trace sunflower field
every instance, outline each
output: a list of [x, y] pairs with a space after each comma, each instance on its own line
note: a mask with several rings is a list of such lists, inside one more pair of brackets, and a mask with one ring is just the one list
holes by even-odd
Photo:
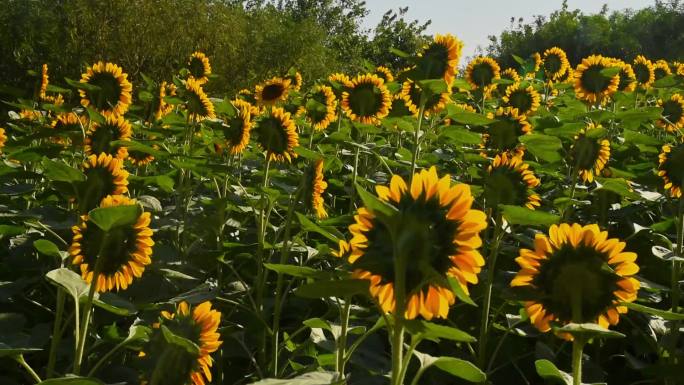
[[232, 95], [205, 93], [213, 78], [210, 57], [199, 51], [190, 54], [186, 65], [163, 79], [133, 78], [116, 63], [98, 61], [74, 72], [72, 78], [51, 79], [48, 64], [27, 70], [34, 76], [33, 98], [4, 98], [9, 114], [0, 120], [0, 384], [91, 385], [114, 384], [176, 385], [233, 384], [286, 385], [373, 384], [684, 384], [684, 317], [681, 281], [684, 274], [684, 64], [640, 56], [622, 59], [593, 55], [573, 64], [557, 46], [525, 58], [514, 56], [517, 67], [504, 69], [491, 57], [477, 57], [459, 69], [462, 43], [453, 35], [437, 35], [418, 52], [390, 51], [411, 65], [400, 71], [369, 65], [360, 73], [335, 73], [324, 79], [310, 79], [295, 68]]

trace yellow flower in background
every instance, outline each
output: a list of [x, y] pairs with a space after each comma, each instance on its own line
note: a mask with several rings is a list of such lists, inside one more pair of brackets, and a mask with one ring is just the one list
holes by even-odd
[[635, 59], [632, 66], [638, 86], [642, 89], [646, 89], [650, 88], [652, 84], [655, 80], [655, 69], [653, 63], [642, 55], [638, 55]]
[[246, 149], [250, 141], [252, 126], [252, 106], [248, 103], [239, 99], [237, 99], [232, 102], [237, 110], [237, 115], [225, 120], [222, 129], [229, 148], [229, 152], [234, 155], [241, 153]]
[[196, 121], [200, 121], [206, 119], [212, 119], [216, 118], [214, 106], [199, 83], [192, 79], [188, 79], [186, 82], [186, 106], [191, 117]]
[[488, 118], [497, 120], [488, 126], [482, 137], [482, 142], [479, 148], [492, 150], [497, 154], [505, 152], [509, 152], [513, 154], [520, 153], [522, 147], [519, 142], [518, 137], [529, 134], [534, 130], [526, 116], [519, 113], [517, 109], [509, 107], [500, 107], [495, 114], [489, 113]]
[[328, 186], [327, 182], [324, 179], [323, 171], [324, 165], [324, 159], [317, 159], [312, 170], [311, 185], [310, 204], [315, 213], [317, 218], [324, 219], [328, 217], [324, 204], [323, 195]]
[[661, 59], [661, 60], [656, 61], [655, 65], [654, 66], [654, 73], [655, 79], [656, 81], [666, 76], [668, 76], [672, 74], [671, 69], [667, 61]]
[[132, 85], [128, 79], [128, 75], [124, 73], [121, 67], [113, 63], [99, 61], [95, 64], [88, 67], [86, 71], [82, 76], [80, 82], [89, 85], [97, 86], [99, 88], [91, 90], [80, 89], [79, 93], [81, 97], [81, 104], [85, 107], [91, 106], [104, 116], [115, 115], [124, 115], [130, 106], [132, 101]]
[[585, 182], [592, 183], [597, 175], [598, 177], [609, 161], [611, 148], [610, 141], [606, 139], [589, 137], [587, 134], [592, 130], [602, 129], [602, 126], [589, 123], [586, 127], [581, 130], [575, 138], [575, 142], [571, 148], [573, 166], [578, 167], [579, 177]]
[[511, 283], [511, 287], [525, 287], [535, 293], [535, 299], [525, 302], [525, 307], [532, 323], [542, 332], [550, 331], [552, 322], [563, 324], [571, 322], [580, 323], [592, 322], [604, 327], [618, 324], [620, 314], [627, 313], [627, 308], [619, 303], [635, 301], [640, 286], [639, 281], [633, 277], [640, 269], [635, 262], [637, 257], [636, 253], [624, 251], [626, 244], [618, 239], [608, 237], [608, 232], [600, 230], [597, 224], [588, 225], [570, 224], [551, 225], [548, 238], [545, 234], [537, 234], [534, 243], [534, 249], [521, 249], [516, 261], [520, 265], [520, 270]]
[[208, 82], [209, 79], [208, 76], [211, 75], [212, 71], [209, 59], [205, 54], [199, 51], [195, 51], [197, 52], [192, 53], [189, 59], [188, 63], [189, 75], [188, 80], [193, 80], [199, 85], [203, 85]]
[[[407, 109], [416, 117], [418, 116], [420, 109], [420, 102], [422, 91], [418, 85], [410, 80], [408, 80], [403, 83], [401, 92], [400, 92], [399, 96], [404, 102]], [[438, 94], [434, 94], [427, 98], [424, 108], [424, 115], [426, 116], [439, 113], [445, 108], [450, 99], [449, 100], [450, 93], [448, 92]]]
[[337, 118], [337, 99], [333, 90], [331, 87], [324, 85], [316, 85], [311, 91], [307, 99], [305, 106], [302, 106], [302, 112], [305, 113], [306, 117], [311, 123], [315, 131], [323, 131]]
[[667, 100], [658, 100], [658, 106], [663, 107], [662, 118], [656, 121], [657, 125], [669, 132], [674, 132], [683, 128], [684, 128], [684, 98], [682, 95], [675, 93]]
[[261, 84], [256, 86], [255, 93], [255, 99], [257, 104], [261, 106], [270, 106], [283, 101], [287, 98], [291, 84], [290, 79], [283, 79], [278, 77], [274, 77]]
[[379, 124], [382, 118], [386, 117], [390, 110], [392, 103], [390, 92], [386, 87], [382, 78], [372, 74], [367, 74], [363, 75], [359, 75], [348, 83], [348, 89], [342, 93], [341, 107], [344, 112], [351, 120], [366, 124]]
[[664, 180], [664, 189], [669, 192], [672, 197], [677, 198], [681, 198], [684, 187], [684, 174], [682, 171], [682, 165], [684, 165], [684, 144], [674, 145], [668, 145], [663, 145], [659, 158], [658, 175]]
[[520, 115], [529, 115], [537, 111], [540, 106], [540, 101], [541, 99], [539, 94], [531, 85], [525, 88], [521, 87], [520, 83], [516, 83], [506, 88], [505, 94], [502, 98], [502, 101], [506, 107], [511, 107], [517, 109]]
[[534, 192], [534, 188], [538, 187], [541, 183], [540, 181], [529, 168], [529, 164], [523, 162], [522, 157], [507, 153], [503, 153], [496, 156], [488, 167], [484, 187], [484, 195], [488, 205], [496, 208], [499, 204], [524, 206], [530, 209], [534, 209], [540, 206], [541, 202], [540, 196]]
[[570, 64], [567, 58], [566, 52], [557, 47], [553, 47], [546, 50], [543, 54], [542, 61], [543, 59], [543, 66], [546, 78], [552, 81], [560, 81], [570, 67]]
[[299, 91], [301, 88], [303, 84], [303, 79], [301, 73], [297, 71], [295, 71], [293, 75], [287, 76], [287, 79], [290, 80], [290, 89], [294, 91]]
[[[150, 222], [150, 213], [142, 212], [133, 225], [115, 227], [106, 234], [93, 223], [89, 219], [88, 215], [82, 216], [79, 225], [73, 227], [73, 240], [69, 250], [72, 260], [72, 264], [78, 267], [84, 280], [89, 283], [93, 281], [95, 269], [98, 269], [97, 282], [94, 283], [98, 292], [105, 292], [115, 290], [125, 290], [137, 278], [141, 277], [147, 265], [151, 264], [152, 247], [155, 243], [152, 239], [153, 231], [149, 228]], [[110, 195], [101, 200], [100, 207], [128, 206], [138, 204], [135, 200], [119, 195]]]
[[103, 198], [109, 195], [118, 195], [128, 193], [128, 173], [123, 167], [123, 160], [112, 156], [111, 154], [100, 153], [99, 155], [90, 155], [82, 165], [83, 171], [86, 177], [85, 188], [86, 195], [80, 198], [84, 201], [80, 203], [84, 213], [98, 206]]
[[583, 59], [574, 72], [574, 82], [575, 96], [579, 99], [591, 104], [605, 104], [617, 90], [620, 79], [618, 74], [611, 77], [605, 76], [600, 72], [613, 66], [611, 60], [599, 55], [592, 55]]
[[493, 81], [500, 78], [500, 68], [498, 64], [494, 59], [487, 57], [477, 57], [469, 63], [466, 69], [465, 77], [466, 81], [470, 84], [473, 89], [478, 89], [483, 88], [483, 92], [488, 93], [496, 86]]
[[621, 60], [617, 59], [613, 59], [613, 66], [620, 68], [619, 76], [618, 91], [628, 92], [632, 92], [636, 89], [637, 81], [636, 76], [631, 65]]
[[497, 85], [497, 90], [500, 95], [505, 95], [506, 88], [513, 84], [521, 82], [521, 77], [515, 69], [511, 68], [508, 68], [500, 72], [500, 78], [512, 81], [512, 84], [504, 84], [502, 83]]
[[298, 157], [294, 150], [299, 144], [299, 139], [294, 122], [291, 118], [290, 113], [281, 108], [274, 107], [267, 114], [259, 118], [255, 126], [255, 131], [257, 134], [257, 141], [266, 153], [268, 160], [283, 162], [291, 162], [292, 158]]
[[389, 83], [393, 81], [394, 81], [394, 77], [390, 69], [384, 66], [379, 66], [375, 68], [374, 74], [380, 77], [384, 80], [385, 83]]
[[467, 184], [452, 185], [450, 175], [438, 177], [435, 166], [415, 174], [410, 186], [398, 175], [393, 176], [389, 185], [376, 187], [378, 197], [396, 208], [395, 222], [398, 226], [395, 239], [386, 224], [377, 217], [371, 209], [365, 207], [359, 208], [355, 217], [355, 223], [348, 227], [352, 235], [351, 241], [340, 241], [340, 249], [335, 255], [346, 258], [351, 265], [355, 278], [370, 280], [370, 292], [384, 312], [393, 312], [396, 306], [395, 287], [396, 271], [395, 250], [401, 250], [407, 257], [405, 283], [406, 294], [405, 317], [410, 320], [420, 316], [426, 319], [446, 318], [450, 307], [455, 301], [455, 296], [446, 282], [448, 277], [455, 278], [464, 291], [468, 292], [468, 284], [476, 284], [484, 260], [477, 249], [483, 244], [478, 233], [486, 227], [485, 214], [481, 211], [472, 209], [473, 197]]
[[112, 144], [113, 141], [130, 141], [132, 134], [131, 125], [124, 117], [111, 115], [106, 117], [104, 123], [92, 123], [86, 133], [85, 142], [85, 151], [86, 155], [90, 155], [104, 153], [113, 155], [114, 157], [124, 160], [128, 155], [127, 148], [119, 144]]
[[0, 127], [0, 153], [2, 153], [2, 150], [4, 147], [8, 138], [7, 137], [5, 129]]
[[448, 86], [452, 84], [456, 74], [458, 64], [463, 46], [463, 43], [451, 34], [440, 35], [436, 34], [433, 41], [424, 47], [418, 55], [415, 71], [417, 71], [421, 79], [444, 79]]

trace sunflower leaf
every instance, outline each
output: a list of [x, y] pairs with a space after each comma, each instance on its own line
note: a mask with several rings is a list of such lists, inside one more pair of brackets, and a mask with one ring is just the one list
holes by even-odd
[[340, 239], [336, 236], [331, 233], [312, 221], [302, 214], [297, 212], [296, 214], [298, 218], [303, 230], [317, 233], [323, 236], [333, 242], [337, 244]]
[[42, 163], [45, 177], [53, 181], [72, 183], [85, 181], [86, 178], [84, 173], [77, 169], [71, 167], [63, 162], [53, 161], [47, 158], [43, 158]]
[[604, 338], [623, 338], [626, 336], [619, 332], [604, 328], [597, 324], [591, 323], [570, 323], [560, 327], [554, 328], [554, 331], [558, 333], [567, 333], [576, 336], [584, 335], [587, 338], [603, 337]]
[[380, 214], [388, 219], [393, 217], [397, 211], [396, 208], [386, 203], [381, 200], [375, 195], [368, 192], [364, 189], [358, 184], [355, 185], [356, 189], [365, 206], [369, 209], [376, 214]]
[[70, 79], [65, 77], [65, 81], [71, 86], [77, 89], [81, 89], [87, 91], [93, 92], [102, 90], [100, 89], [102, 88], [98, 86], [90, 83], [82, 82]]
[[48, 240], [44, 239], [39, 239], [33, 242], [34, 248], [39, 252], [45, 255], [54, 257], [60, 260], [64, 259], [62, 253], [57, 246], [52, 242]]
[[550, 380], [557, 384], [572, 385], [572, 376], [564, 372], [559, 370], [551, 361], [545, 359], [535, 360], [535, 366], [537, 374], [545, 380]]
[[549, 225], [558, 223], [560, 220], [560, 216], [538, 210], [532, 210], [524, 207], [509, 205], [500, 205], [499, 207], [502, 211], [503, 216], [508, 223], [522, 225]]
[[99, 227], [102, 231], [109, 231], [117, 227], [122, 226], [133, 225], [141, 214], [142, 210], [141, 206], [136, 204], [137, 205], [131, 205], [108, 207], [92, 209], [89, 213], [89, 220]]
[[601, 75], [602, 75], [608, 78], [612, 78], [620, 73], [621, 69], [620, 67], [607, 67], [609, 68], [605, 68], [600, 71]]
[[412, 334], [419, 335], [423, 338], [433, 341], [438, 341], [443, 339], [460, 342], [476, 342], [475, 338], [462, 330], [452, 327], [437, 324], [422, 320], [415, 319], [407, 321], [405, 325], [407, 330]]
[[436, 367], [456, 377], [475, 383], [483, 383], [486, 379], [486, 374], [469, 361], [464, 360], [453, 357], [443, 356], [444, 357], [439, 357], [431, 364]]
[[301, 278], [305, 278], [330, 279], [330, 274], [327, 272], [304, 266], [300, 266], [283, 264], [275, 264], [265, 263], [264, 266], [269, 270], [279, 273], [295, 277]]
[[179, 336], [175, 334], [169, 329], [165, 326], [161, 324], [161, 329], [165, 340], [169, 343], [178, 346], [182, 348], [192, 355], [197, 356], [200, 354], [200, 349], [198, 345], [192, 341], [183, 337]]
[[675, 313], [673, 312], [649, 307], [635, 303], [629, 302], [622, 302], [618, 305], [624, 306], [631, 310], [652, 315], [657, 316], [670, 321], [684, 320], [684, 314], [680, 313]]
[[458, 280], [452, 277], [448, 277], [448, 281], [451, 288], [456, 297], [463, 302], [473, 306], [477, 307], [477, 305], [470, 297], [465, 291], [461, 285]]

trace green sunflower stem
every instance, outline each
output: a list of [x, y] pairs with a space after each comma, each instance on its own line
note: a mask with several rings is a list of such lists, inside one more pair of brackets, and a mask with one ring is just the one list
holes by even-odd
[[352, 177], [352, 182], [351, 187], [352, 187], [350, 195], [350, 202], [349, 211], [352, 212], [354, 211], [354, 207], [356, 194], [354, 186], [356, 186], [356, 183], [358, 175], [358, 170], [360, 150], [360, 147], [356, 146], [354, 158], [354, 165]]
[[395, 270], [395, 279], [394, 286], [395, 304], [393, 324], [391, 330], [392, 367], [391, 376], [391, 385], [403, 385], [403, 347], [405, 327], [404, 323], [406, 299], [406, 264], [408, 256], [405, 254], [404, 249], [400, 245], [400, 241], [397, 237], [397, 234], [393, 234]]
[[340, 379], [345, 379], [345, 373], [347, 336], [351, 305], [351, 297], [345, 297], [343, 306], [342, 306], [340, 315], [341, 319], [341, 326], [340, 335], [337, 340], [336, 353], [336, 370]]
[[29, 374], [34, 380], [37, 383], [41, 383], [42, 381], [38, 374], [32, 368], [25, 360], [22, 354], [19, 355], [14, 357], [15, 361], [21, 365]]
[[[271, 348], [272, 354], [272, 373], [275, 378], [278, 374], [279, 330], [283, 304], [283, 300], [284, 278], [282, 273], [278, 272], [277, 276], [276, 291], [274, 303], [274, 313], [272, 327], [272, 344]], [[300, 185], [295, 194], [289, 206], [286, 221], [284, 233], [283, 244], [280, 257], [279, 264], [283, 265], [287, 263], [291, 247], [290, 241], [291, 235], [291, 230], [295, 209], [302, 195], [304, 188], [305, 178], [302, 178]]]
[[[265, 279], [266, 273], [263, 264], [265, 261], [265, 251], [264, 247], [265, 239], [267, 217], [266, 212], [268, 208], [268, 196], [265, 190], [268, 186], [269, 180], [268, 176], [270, 168], [271, 160], [268, 154], [266, 154], [267, 159], [265, 164], [262, 188], [262, 195], [261, 200], [262, 206], [259, 213], [258, 232], [257, 236], [258, 238], [257, 253], [256, 270], [257, 268], [255, 287], [256, 287], [255, 300], [255, 311], [261, 314], [263, 311], [263, 303], [265, 287]], [[265, 364], [266, 359], [267, 339], [267, 330], [264, 329], [260, 337], [261, 348], [259, 350], [259, 361], [261, 365]], [[261, 317], [266, 317], [263, 313]]]
[[[678, 211], [678, 219], [676, 224], [677, 234], [677, 242], [674, 255], [678, 258], [672, 258], [671, 294], [671, 311], [675, 313], [679, 313], [679, 304], [681, 296], [680, 280], [681, 268], [681, 262], [677, 259], [684, 257], [684, 196], [679, 198]], [[680, 323], [674, 320], [671, 324], [671, 330], [673, 345], [672, 350], [676, 349], [676, 341], [678, 340]]]
[[581, 385], [582, 371], [582, 362], [583, 350], [586, 343], [584, 336], [580, 335], [576, 335], [573, 342], [572, 361], [572, 367], [573, 385]]
[[478, 365], [482, 370], [486, 370], [487, 358], [487, 343], [489, 327], [489, 316], [491, 305], [491, 301], [492, 291], [495, 274], [495, 268], [498, 255], [499, 247], [503, 232], [501, 213], [494, 213], [495, 227], [490, 250], [487, 260], [487, 274], [485, 284], [485, 290], [484, 301], [482, 306], [481, 325], [478, 346]]
[[125, 340], [116, 345], [115, 347], [107, 352], [92, 368], [89, 372], [88, 371], [87, 377], [92, 377], [103, 364], [115, 353], [129, 342], [129, 340], [125, 339]]
[[404, 332], [403, 317], [396, 316], [394, 322], [395, 322], [392, 333], [392, 361], [391, 384], [394, 385], [402, 385], [403, 381], [401, 377], [403, 366], [403, 342]]
[[74, 363], [74, 374], [78, 375], [80, 372], [88, 329], [90, 321], [93, 300], [97, 285], [97, 281], [99, 277], [99, 273], [97, 267], [93, 274], [93, 278], [91, 282], [89, 291], [82, 315], [82, 319], [80, 323], [79, 337], [78, 342], [79, 340]]
[[57, 350], [62, 336], [61, 330], [66, 294], [62, 288], [58, 288], [56, 309], [50, 348], [46, 374], [47, 378], [51, 378], [54, 372], [54, 368], [56, 363]]
[[415, 130], [413, 155], [412, 158], [411, 171], [409, 181], [409, 186], [412, 181], [415, 172], [420, 148], [420, 132], [422, 127], [422, 123], [424, 119], [424, 115], [426, 100], [427, 98], [423, 95], [421, 97], [419, 110], [418, 115], [418, 121], [417, 126]]

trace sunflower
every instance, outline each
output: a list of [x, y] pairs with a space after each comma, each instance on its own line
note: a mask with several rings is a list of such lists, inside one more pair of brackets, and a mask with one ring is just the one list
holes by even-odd
[[[151, 263], [152, 247], [155, 243], [152, 239], [153, 232], [149, 227], [151, 214], [144, 212], [139, 215], [134, 224], [119, 226], [106, 233], [89, 220], [88, 215], [83, 215], [79, 225], [72, 227], [73, 237], [69, 252], [72, 258], [72, 264], [79, 267], [82, 277], [86, 282], [91, 283], [95, 274], [94, 269], [98, 270], [96, 290], [102, 292], [125, 289], [132, 284], [134, 278], [140, 278], [146, 266]], [[100, 203], [100, 208], [136, 205], [136, 201], [121, 195], [107, 195]]]
[[158, 89], [158, 94], [154, 101], [154, 115], [156, 120], [160, 120], [166, 115], [173, 111], [174, 106], [169, 104], [163, 99], [167, 96], [175, 96], [176, 90], [176, 86], [172, 83], [167, 83], [166, 81], [162, 81]]
[[349, 87], [351, 82], [351, 80], [349, 76], [345, 74], [341, 73], [333, 73], [327, 78], [328, 82], [334, 82], [339, 84], [345, 87]]
[[49, 84], [48, 64], [43, 64], [41, 69], [41, 73], [42, 73], [40, 86], [39, 91], [39, 97], [42, 101], [46, 98], [47, 88]]
[[188, 64], [189, 73], [188, 80], [194, 80], [197, 84], [202, 85], [208, 82], [208, 77], [211, 73], [211, 67], [208, 56], [201, 52], [197, 51], [192, 53], [189, 59]]
[[670, 67], [667, 61], [661, 59], [661, 60], [656, 61], [655, 65], [654, 66], [654, 72], [655, 80], [658, 80], [666, 76], [668, 76], [672, 74]]
[[99, 88], [90, 90], [80, 89], [79, 93], [81, 97], [81, 104], [86, 107], [91, 106], [103, 115], [107, 116], [113, 114], [121, 115], [125, 114], [131, 103], [132, 84], [128, 81], [128, 75], [117, 65], [112, 63], [99, 61], [95, 64], [87, 68], [86, 72], [82, 75], [80, 82], [89, 85], [96, 86]]
[[663, 108], [662, 115], [663, 119], [658, 119], [657, 124], [669, 132], [674, 132], [683, 128], [684, 128], [684, 97], [679, 94], [673, 94], [670, 99], [663, 102], [662, 100], [658, 100], [658, 105]]
[[483, 149], [492, 149], [496, 154], [504, 152], [520, 153], [521, 149], [518, 139], [519, 136], [525, 135], [531, 133], [533, 129], [526, 116], [519, 113], [517, 109], [509, 107], [500, 107], [495, 114], [488, 113], [488, 118], [497, 120], [490, 125], [482, 137], [482, 142], [480, 146]]
[[273, 105], [286, 99], [288, 95], [291, 83], [290, 79], [284, 79], [277, 77], [272, 78], [261, 84], [256, 86], [255, 93], [255, 100], [258, 105]]
[[303, 83], [303, 79], [301, 74], [297, 71], [294, 74], [287, 76], [287, 79], [290, 80], [290, 89], [294, 91], [298, 91], [300, 90]]
[[237, 110], [237, 114], [224, 122], [222, 129], [225, 137], [231, 154], [238, 154], [244, 151], [250, 140], [252, 125], [252, 107], [249, 103], [239, 99], [235, 99], [232, 103]]
[[505, 84], [501, 83], [497, 85], [497, 90], [499, 94], [504, 95], [507, 87], [513, 84], [521, 82], [521, 78], [516, 70], [512, 68], [508, 68], [500, 72], [500, 78], [512, 81], [512, 84]]
[[473, 89], [485, 88], [483, 92], [488, 93], [495, 87], [493, 81], [500, 78], [500, 68], [498, 64], [494, 59], [487, 57], [477, 57], [467, 65], [465, 77], [466, 79]]
[[543, 63], [541, 55], [540, 55], [537, 51], [530, 56], [530, 60], [531, 58], [533, 62], [533, 67], [532, 71], [525, 74], [525, 77], [528, 79], [534, 78], [537, 72], [539, 72]]
[[103, 198], [109, 195], [118, 195], [128, 193], [128, 173], [123, 167], [123, 161], [109, 154], [101, 153], [98, 155], [90, 155], [83, 164], [83, 171], [86, 176], [84, 184], [81, 206], [84, 212], [89, 211], [97, 206]]
[[536, 234], [533, 250], [521, 249], [516, 261], [522, 267], [511, 283], [511, 287], [527, 287], [535, 293], [535, 299], [525, 303], [525, 307], [532, 323], [542, 332], [548, 332], [551, 328], [550, 322], [569, 323], [597, 323], [604, 328], [619, 323], [619, 314], [627, 313], [627, 307], [619, 304], [623, 302], [635, 301], [640, 284], [633, 276], [640, 268], [634, 263], [637, 257], [635, 253], [623, 251], [626, 243], [614, 238], [609, 239], [607, 231], [601, 231], [596, 224], [584, 226], [564, 223], [560, 225], [552, 225], [549, 230], [549, 237], [543, 234]]
[[625, 92], [633, 92], [636, 88], [636, 76], [633, 69], [631, 65], [619, 59], [615, 59], [612, 65], [620, 68], [619, 77], [618, 90]]
[[336, 118], [337, 104], [337, 99], [333, 90], [331, 87], [323, 85], [317, 85], [311, 92], [305, 106], [302, 106], [302, 111], [313, 125], [314, 130], [319, 131], [325, 130]]
[[433, 42], [423, 47], [422, 51], [418, 55], [418, 60], [415, 68], [421, 79], [444, 79], [448, 86], [452, 84], [456, 74], [457, 67], [461, 54], [463, 43], [452, 35], [448, 34], [443, 35], [437, 34], [434, 38]]
[[291, 162], [292, 158], [298, 157], [294, 150], [299, 144], [299, 139], [294, 122], [291, 118], [290, 113], [281, 108], [274, 107], [264, 116], [257, 122], [255, 129], [258, 135], [257, 141], [266, 153], [269, 160], [284, 162]]
[[374, 74], [380, 77], [384, 80], [385, 83], [389, 83], [393, 81], [394, 81], [394, 77], [390, 69], [384, 66], [379, 66], [375, 68]]
[[553, 47], [544, 51], [543, 56], [543, 61], [542, 63], [546, 79], [552, 81], [559, 81], [561, 77], [562, 77], [570, 66], [566, 53], [561, 49], [557, 47]]
[[[420, 103], [422, 91], [418, 85], [410, 80], [408, 80], [403, 83], [401, 92], [399, 93], [400, 97], [404, 102], [408, 110], [416, 117], [418, 116], [420, 109]], [[432, 94], [425, 102], [424, 111], [424, 115], [427, 116], [431, 114], [436, 114], [442, 111], [446, 106], [449, 101], [450, 92], [438, 94]]]
[[366, 124], [378, 124], [382, 118], [387, 116], [392, 104], [391, 96], [382, 79], [376, 75], [369, 74], [359, 75], [348, 83], [348, 89], [342, 93], [341, 108], [351, 120], [360, 122]]
[[5, 130], [5, 129], [0, 127], [0, 153], [2, 153], [2, 149], [3, 149], [5, 145], [7, 140], [7, 136]]
[[[182, 301], [176, 305], [175, 312], [162, 311], [158, 322], [153, 325], [150, 342], [140, 355], [146, 359], [155, 360], [152, 365], [154, 369], [151, 376], [159, 380], [157, 383], [176, 385], [204, 385], [212, 382], [211, 368], [213, 364], [212, 354], [222, 345], [221, 336], [218, 330], [221, 319], [221, 313], [212, 307], [211, 302], [207, 301], [192, 307], [186, 301]], [[196, 344], [199, 349], [199, 354], [190, 354], [184, 349], [168, 344], [161, 327], [167, 328], [173, 334], [186, 339]]]
[[596, 175], [597, 177], [605, 167], [610, 158], [610, 141], [606, 139], [595, 139], [587, 136], [588, 131], [601, 128], [601, 125], [596, 125], [590, 122], [575, 138], [575, 142], [571, 149], [574, 164], [578, 167], [579, 175], [584, 182], [593, 182]]
[[496, 207], [500, 204], [524, 206], [530, 209], [540, 206], [541, 198], [535, 193], [533, 189], [539, 186], [541, 182], [529, 168], [529, 164], [523, 162], [522, 157], [509, 154], [504, 152], [496, 156], [491, 165], [488, 166], [488, 172], [485, 177], [484, 194], [488, 204], [492, 207]]
[[128, 159], [134, 166], [141, 167], [150, 164], [155, 159], [153, 155], [141, 151], [133, 150], [128, 150]]
[[51, 122], [51, 128], [61, 131], [81, 131], [85, 129], [88, 125], [88, 118], [84, 116], [80, 116], [73, 112], [66, 113], [62, 113], [58, 114], [56, 118]]
[[662, 151], [659, 156], [659, 162], [658, 175], [663, 178], [665, 190], [669, 190], [671, 196], [675, 198], [681, 198], [684, 187], [684, 172], [682, 172], [682, 164], [684, 164], [684, 144], [681, 144], [674, 146], [668, 144], [662, 147]]
[[104, 123], [93, 123], [88, 130], [85, 137], [85, 151], [86, 155], [90, 155], [104, 153], [111, 154], [116, 157], [123, 160], [129, 155], [126, 147], [119, 145], [112, 145], [111, 141], [130, 141], [132, 132], [130, 123], [122, 116], [117, 116], [111, 115], [106, 117]]
[[674, 62], [673, 65], [675, 67], [675, 71], [677, 75], [682, 76], [684, 76], [684, 63], [678, 62]]
[[531, 85], [526, 88], [521, 87], [520, 83], [516, 83], [507, 87], [505, 94], [502, 99], [503, 103], [507, 106], [517, 109], [520, 115], [528, 115], [533, 113], [540, 107], [540, 95]]
[[652, 84], [655, 80], [655, 69], [653, 63], [642, 55], [638, 55], [635, 59], [632, 66], [636, 78], [637, 84], [640, 88], [645, 89], [650, 88]]
[[[478, 233], [486, 227], [485, 215], [482, 211], [471, 209], [473, 199], [468, 184], [451, 185], [451, 180], [448, 174], [439, 179], [435, 167], [415, 174], [409, 187], [400, 176], [394, 175], [389, 186], [379, 186], [375, 188], [380, 199], [395, 207], [391, 220], [398, 227], [393, 231], [367, 207], [360, 208], [355, 216], [355, 223], [349, 226], [352, 237], [350, 241], [341, 241], [337, 256], [346, 257], [354, 270], [353, 275], [357, 278], [370, 280], [370, 292], [376, 299], [384, 312], [394, 312], [396, 303], [394, 289], [397, 272], [394, 250], [402, 250], [406, 258], [406, 275], [399, 278], [404, 280], [406, 293], [405, 318], [413, 319], [420, 315], [426, 319], [447, 318], [449, 307], [456, 301], [446, 278], [453, 277], [467, 293], [467, 284], [476, 284], [484, 261], [478, 250], [482, 243]], [[392, 242], [400, 242], [395, 247]]]
[[201, 85], [192, 79], [188, 79], [186, 82], [187, 107], [191, 117], [197, 121], [200, 121], [206, 119], [213, 119], [216, 117], [213, 103], [208, 98]]
[[323, 194], [328, 186], [327, 182], [324, 180], [323, 169], [324, 163], [323, 159], [317, 159], [311, 172], [311, 183], [310, 204], [315, 213], [317, 218], [324, 219], [328, 217], [327, 213], [324, 206]]
[[577, 67], [574, 74], [574, 84], [575, 94], [577, 98], [591, 104], [604, 104], [617, 90], [620, 79], [618, 74], [611, 77], [604, 76], [601, 71], [612, 66], [611, 60], [599, 55], [592, 55], [584, 59]]

